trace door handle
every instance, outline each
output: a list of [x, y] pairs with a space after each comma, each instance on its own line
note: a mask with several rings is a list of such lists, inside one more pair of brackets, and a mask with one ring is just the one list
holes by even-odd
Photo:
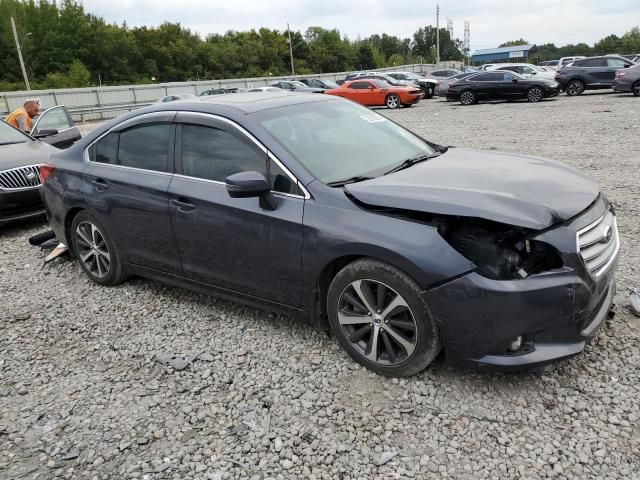
[[96, 178], [91, 181], [91, 184], [97, 189], [95, 190], [102, 191], [107, 190], [109, 187], [109, 183], [104, 180], [100, 178]]
[[178, 210], [184, 213], [190, 212], [196, 209], [196, 205], [190, 202], [187, 198], [183, 197], [178, 197], [177, 199], [173, 199], [172, 198], [171, 203], [178, 208]]

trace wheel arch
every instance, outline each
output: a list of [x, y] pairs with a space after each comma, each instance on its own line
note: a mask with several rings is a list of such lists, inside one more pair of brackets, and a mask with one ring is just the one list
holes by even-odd
[[67, 212], [64, 219], [64, 229], [65, 243], [69, 248], [69, 252], [71, 256], [74, 256], [73, 248], [71, 248], [71, 241], [70, 243], [71, 235], [71, 227], [74, 219], [77, 215], [86, 210], [81, 207], [71, 207]]
[[420, 280], [420, 268], [409, 260], [395, 253], [382, 248], [367, 248], [359, 251], [354, 249], [354, 252], [344, 252], [331, 258], [320, 267], [312, 278], [315, 278], [313, 293], [311, 301], [311, 314], [312, 322], [321, 329], [325, 330], [329, 329], [326, 307], [326, 303], [329, 287], [333, 279], [340, 270], [351, 263], [357, 260], [366, 259], [374, 260], [386, 263], [402, 271], [419, 285], [424, 286]]

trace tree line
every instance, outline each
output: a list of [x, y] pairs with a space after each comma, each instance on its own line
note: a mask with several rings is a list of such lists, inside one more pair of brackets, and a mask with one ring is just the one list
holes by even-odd
[[[552, 43], [537, 45], [537, 53], [533, 55], [533, 58], [538, 61], [552, 60], [567, 56], [581, 55], [584, 56], [594, 56], [612, 54], [640, 54], [640, 27], [636, 26], [629, 31], [620, 36], [614, 34], [604, 37], [592, 46], [585, 43], [570, 44], [560, 47], [558, 47]], [[527, 40], [520, 38], [521, 39], [505, 42], [498, 47], [506, 47], [530, 44]]]
[[[213, 33], [203, 37], [178, 23], [166, 22], [156, 27], [116, 25], [86, 11], [82, 4], [74, 0], [0, 0], [0, 91], [24, 89], [10, 21], [11, 15], [16, 19], [24, 59], [32, 88], [55, 88], [179, 81], [285, 75], [290, 73], [288, 31], [264, 28], [247, 31], [229, 31], [223, 34]], [[436, 59], [436, 27], [429, 25], [418, 29], [409, 39], [383, 33], [352, 41], [335, 29], [312, 27], [304, 31], [291, 31], [291, 39], [296, 75], [370, 69], [413, 63], [434, 63]], [[618, 51], [623, 41], [626, 50], [640, 51], [638, 28], [619, 38], [612, 34], [591, 47], [585, 44], [557, 48], [552, 44], [540, 46], [541, 60], [556, 58], [566, 51], [570, 54], [585, 54], [611, 48]], [[451, 37], [446, 29], [440, 28], [440, 60], [464, 60], [466, 56], [462, 41]]]
[[[81, 3], [74, 0], [0, 0], [0, 87], [0, 91], [24, 88], [10, 21], [11, 16], [15, 16], [28, 73], [33, 88], [77, 87], [101, 84], [106, 85], [285, 75], [290, 73], [288, 31], [265, 28], [247, 31], [229, 31], [223, 34], [209, 34], [205, 38], [177, 23], [166, 22], [156, 27], [134, 27], [112, 24], [86, 11]], [[368, 69], [418, 62], [431, 63], [435, 61], [435, 27], [429, 26], [417, 30], [412, 39], [383, 34], [352, 41], [335, 29], [312, 27], [303, 32], [291, 31], [291, 39], [296, 74], [332, 72]], [[451, 38], [446, 29], [440, 29], [441, 59], [462, 60], [461, 41]]]

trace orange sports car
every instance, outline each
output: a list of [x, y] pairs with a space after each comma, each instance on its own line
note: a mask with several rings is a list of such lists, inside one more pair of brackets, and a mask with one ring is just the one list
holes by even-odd
[[381, 80], [369, 79], [346, 81], [337, 88], [325, 90], [325, 94], [340, 96], [351, 100], [366, 106], [385, 106], [391, 109], [395, 109], [401, 106], [409, 107], [418, 102], [422, 96], [422, 92], [419, 87], [403, 86], [393, 86]]

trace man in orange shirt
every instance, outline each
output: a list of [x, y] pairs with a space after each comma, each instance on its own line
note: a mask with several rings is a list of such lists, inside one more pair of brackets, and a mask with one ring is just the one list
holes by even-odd
[[31, 131], [31, 126], [32, 122], [31, 120], [37, 116], [39, 112], [39, 104], [32, 100], [25, 102], [22, 108], [19, 108], [8, 114], [4, 119], [4, 121], [21, 130], [28, 133]]

